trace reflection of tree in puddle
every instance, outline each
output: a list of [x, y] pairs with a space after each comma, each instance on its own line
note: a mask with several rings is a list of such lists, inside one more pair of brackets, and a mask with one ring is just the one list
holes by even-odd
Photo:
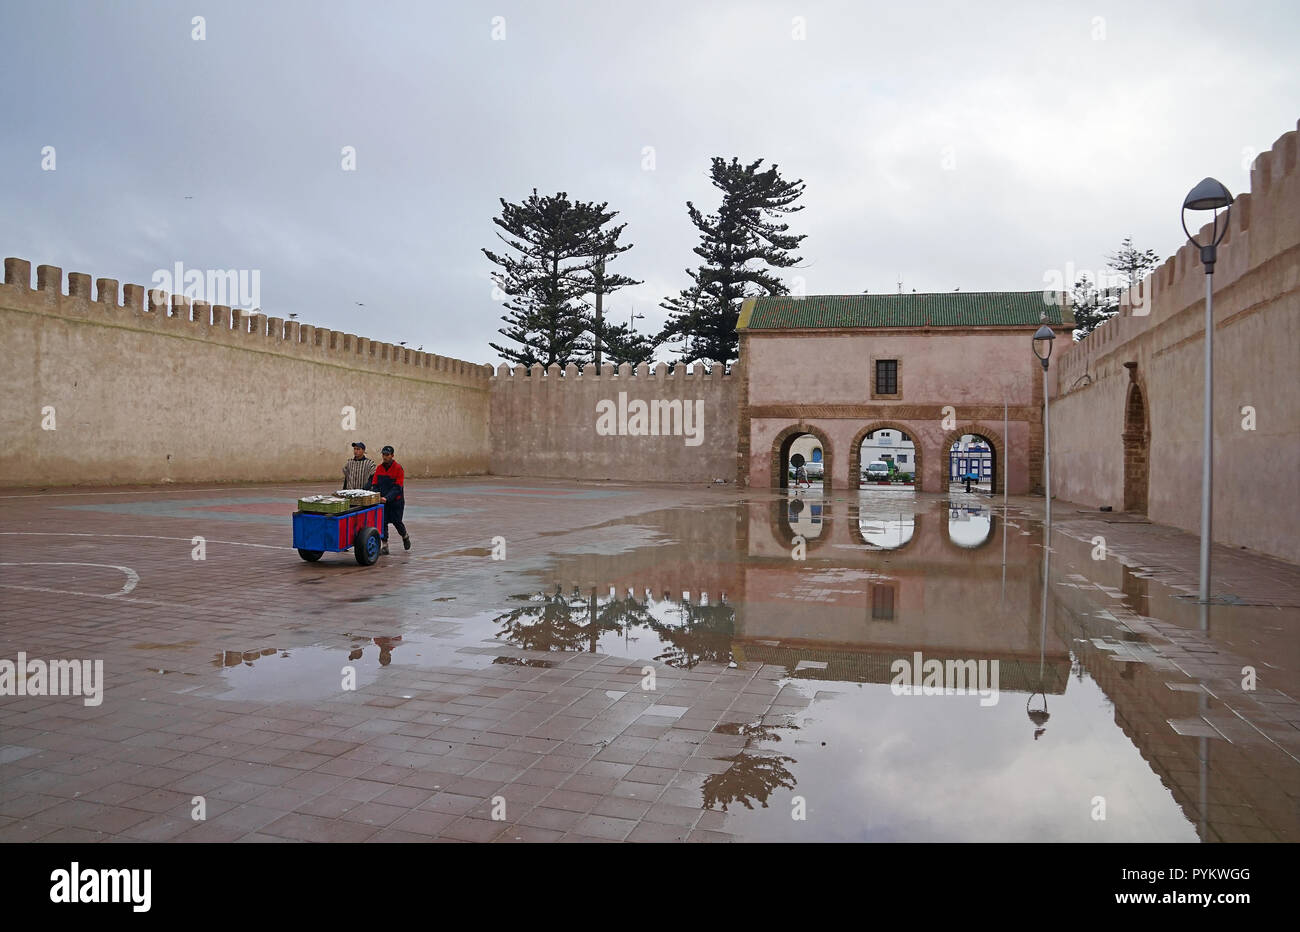
[[747, 738], [745, 750], [731, 757], [719, 758], [732, 764], [725, 772], [706, 776], [702, 788], [705, 808], [727, 811], [729, 805], [739, 802], [748, 809], [754, 809], [750, 799], [758, 801], [763, 808], [767, 808], [769, 795], [778, 788], [793, 788], [797, 781], [786, 765], [794, 763], [794, 758], [766, 751], [750, 752], [749, 747], [756, 741], [781, 741], [777, 728], [797, 728], [793, 725], [779, 726], [756, 723], [724, 723], [713, 728], [716, 733], [738, 735]]
[[601, 606], [596, 595], [585, 596], [575, 587], [570, 595], [565, 595], [558, 584], [553, 593], [537, 593], [526, 597], [530, 603], [496, 617], [493, 621], [504, 626], [497, 636], [523, 649], [539, 651], [594, 651], [601, 632], [621, 630], [619, 619], [632, 611], [633, 600], [612, 600]]
[[691, 669], [703, 661], [729, 663], [732, 657], [731, 646], [735, 628], [735, 609], [731, 604], [724, 602], [714, 605], [700, 605], [683, 602], [678, 605], [680, 623], [670, 624], [648, 615], [646, 623], [665, 645], [665, 651], [655, 656], [655, 660], [676, 668]]
[[526, 650], [597, 652], [601, 635], [616, 634], [635, 639], [636, 632], [647, 629], [665, 648], [654, 659], [669, 666], [689, 669], [704, 661], [727, 663], [731, 658], [731, 643], [735, 626], [735, 608], [726, 602], [714, 604], [654, 600], [648, 596], [639, 601], [630, 593], [625, 596], [598, 596], [594, 588], [585, 596], [576, 587], [567, 596], [558, 584], [553, 592], [518, 597], [528, 603], [496, 617], [494, 621], [504, 626], [497, 636]]

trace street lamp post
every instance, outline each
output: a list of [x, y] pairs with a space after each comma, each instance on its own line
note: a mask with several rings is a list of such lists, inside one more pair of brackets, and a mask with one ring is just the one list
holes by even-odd
[[596, 373], [600, 372], [602, 361], [603, 300], [605, 268], [605, 260], [601, 256], [595, 267], [594, 283], [595, 287], [595, 328], [594, 365]]
[[1032, 343], [1035, 356], [1040, 360], [1043, 372], [1044, 418], [1044, 481], [1046, 501], [1046, 525], [1050, 530], [1051, 520], [1050, 448], [1050, 413], [1048, 393], [1048, 367], [1055, 334], [1049, 325], [1043, 323], [1034, 335]]
[[[1185, 198], [1181, 218], [1182, 225], [1189, 241], [1200, 249], [1200, 257], [1205, 269], [1205, 333], [1202, 498], [1201, 506], [1199, 602], [1206, 603], [1210, 600], [1210, 549], [1212, 544], [1213, 396], [1213, 349], [1212, 278], [1217, 256], [1217, 247], [1227, 233], [1230, 210], [1233, 198], [1224, 185], [1215, 179], [1207, 177], [1194, 187]], [[1187, 229], [1185, 213], [1189, 210], [1214, 210], [1211, 242], [1204, 244], [1198, 241]], [[1220, 209], [1224, 210], [1224, 224], [1221, 232], [1218, 223]]]
[[1043, 697], [1043, 709], [1030, 709], [1033, 693], [1028, 699], [1026, 709], [1028, 715], [1035, 726], [1034, 739], [1038, 739], [1044, 732], [1049, 716], [1043, 682], [1044, 676], [1044, 657], [1050, 569], [1051, 501], [1050, 462], [1050, 416], [1048, 374], [1049, 359], [1054, 345], [1055, 333], [1045, 322], [1038, 329], [1031, 340], [1035, 356], [1039, 359], [1043, 372], [1044, 419], [1044, 482], [1046, 502], [1046, 510], [1044, 528], [1044, 554], [1041, 607], [1039, 692]]

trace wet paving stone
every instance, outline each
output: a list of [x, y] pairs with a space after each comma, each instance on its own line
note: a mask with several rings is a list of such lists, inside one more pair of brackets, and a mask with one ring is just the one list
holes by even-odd
[[[0, 511], [0, 558], [6, 565], [0, 657], [102, 660], [102, 696], [0, 696], [0, 841], [244, 841], [679, 842], [875, 840], [1300, 841], [1300, 568], [1232, 551], [1215, 552], [1216, 603], [1195, 604], [1196, 538], [1150, 524], [1106, 522], [1061, 506], [1045, 568], [1040, 500], [995, 501], [888, 491], [791, 499], [763, 492], [606, 484], [598, 497], [563, 482], [480, 479], [411, 482], [409, 515], [418, 544], [365, 569], [349, 559], [304, 563], [289, 546], [289, 529], [239, 510], [248, 497], [289, 500], [305, 488], [88, 490], [52, 495], [14, 491]], [[494, 562], [485, 543], [498, 534], [508, 539], [510, 559]], [[192, 536], [208, 537], [206, 560], [191, 560]], [[1108, 559], [1091, 559], [1094, 535], [1106, 535]], [[462, 507], [446, 514], [435, 503], [453, 493]], [[789, 545], [796, 533], [807, 542], [802, 561]]]

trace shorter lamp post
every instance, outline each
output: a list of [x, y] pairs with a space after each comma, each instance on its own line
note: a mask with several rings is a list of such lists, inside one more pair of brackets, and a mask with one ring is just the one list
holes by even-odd
[[[1212, 496], [1213, 442], [1212, 404], [1213, 398], [1213, 349], [1212, 278], [1217, 256], [1217, 247], [1226, 235], [1233, 197], [1221, 182], [1207, 177], [1194, 187], [1185, 198], [1181, 216], [1182, 226], [1190, 242], [1200, 248], [1200, 257], [1205, 269], [1205, 331], [1202, 494], [1200, 535], [1199, 602], [1208, 603], [1210, 596], [1210, 550], [1212, 542]], [[1202, 244], [1187, 230], [1185, 213], [1189, 210], [1214, 210], [1211, 242]], [[1220, 208], [1224, 210], [1225, 224], [1220, 232], [1218, 222]]]
[[1050, 531], [1051, 519], [1050, 449], [1050, 411], [1048, 401], [1048, 367], [1055, 334], [1047, 324], [1043, 324], [1034, 334], [1032, 343], [1034, 354], [1041, 362], [1043, 374], [1044, 416], [1044, 475], [1046, 502], [1046, 524]]

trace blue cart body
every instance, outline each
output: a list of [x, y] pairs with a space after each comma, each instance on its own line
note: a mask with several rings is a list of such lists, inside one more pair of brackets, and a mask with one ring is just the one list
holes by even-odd
[[383, 503], [337, 514], [321, 514], [298, 511], [293, 514], [293, 546], [301, 550], [328, 552], [345, 552], [352, 547], [357, 531], [366, 527], [372, 527], [383, 533]]

